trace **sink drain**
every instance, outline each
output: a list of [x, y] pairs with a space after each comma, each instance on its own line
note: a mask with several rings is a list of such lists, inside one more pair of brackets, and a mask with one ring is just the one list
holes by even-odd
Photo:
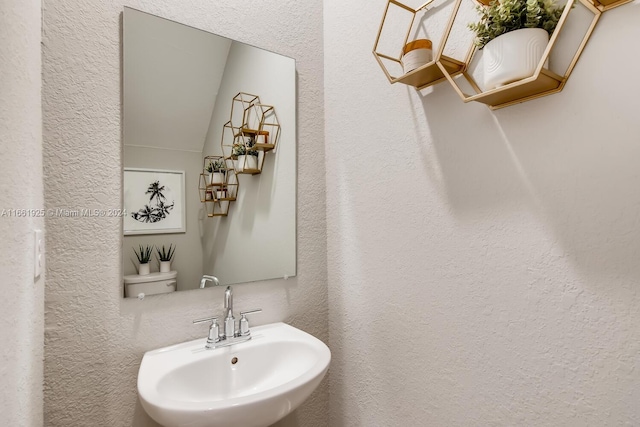
[[238, 361], [238, 358], [237, 357], [233, 357], [231, 360], [231, 364], [235, 365]]

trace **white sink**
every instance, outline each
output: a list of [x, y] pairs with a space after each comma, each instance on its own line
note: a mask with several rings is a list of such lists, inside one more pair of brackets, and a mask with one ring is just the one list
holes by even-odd
[[166, 427], [268, 427], [294, 410], [315, 390], [327, 371], [331, 356], [329, 348], [321, 341], [302, 331], [284, 323], [275, 323], [250, 329], [253, 337], [250, 341], [210, 350], [205, 349], [206, 339], [200, 339], [147, 352], [143, 357], [138, 376], [138, 390], [143, 409], [157, 422]]

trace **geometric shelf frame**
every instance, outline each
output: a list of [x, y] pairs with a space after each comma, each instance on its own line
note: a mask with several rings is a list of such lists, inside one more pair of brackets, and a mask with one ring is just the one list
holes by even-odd
[[[255, 175], [261, 173], [265, 158], [265, 151], [261, 151], [255, 148], [256, 141], [255, 136], [249, 132], [245, 132], [241, 126], [235, 127], [230, 120], [223, 127], [222, 148], [226, 160], [231, 161], [237, 174], [246, 174]], [[242, 155], [237, 155], [238, 151], [245, 153]]]
[[[246, 110], [251, 108], [251, 106], [260, 102], [260, 96], [244, 92], [239, 92], [232, 100], [230, 116], [229, 121], [223, 125], [221, 141], [221, 145], [225, 159], [233, 163], [236, 173], [241, 174], [260, 174], [264, 160], [264, 154], [251, 149], [251, 144], [256, 140], [252, 140], [249, 135], [242, 132], [243, 126], [245, 122]], [[249, 155], [239, 156], [236, 155], [236, 147], [240, 147], [241, 151], [257, 154], [258, 160], [257, 165], [253, 165]]]
[[[199, 189], [200, 201], [205, 204], [207, 216], [211, 217], [218, 216], [227, 216], [229, 211], [230, 202], [235, 201], [238, 194], [239, 184], [236, 172], [231, 164], [225, 160], [222, 156], [205, 156], [203, 164], [203, 173], [200, 174], [199, 183]], [[206, 169], [209, 164], [221, 160], [225, 162], [226, 166], [226, 172], [218, 174], [210, 174]]]
[[[416, 8], [411, 7], [396, 0], [388, 0], [386, 8], [379, 29], [373, 49], [373, 53], [376, 59], [390, 83], [401, 83], [415, 87], [419, 90], [447, 80], [441, 68], [446, 69], [448, 74], [454, 76], [462, 72], [465, 64], [461, 61], [443, 54], [444, 50], [444, 44], [442, 39], [438, 47], [433, 52], [433, 57], [432, 61], [418, 68], [407, 73], [403, 73], [401, 62], [403, 49], [408, 42], [411, 35], [415, 30], [414, 26], [417, 16], [421, 13], [421, 20], [428, 20], [431, 11], [442, 7], [442, 5], [431, 5], [437, 0], [430, 0]], [[397, 33], [385, 46], [381, 46], [383, 36], [390, 31]], [[408, 20], [408, 25], [394, 25], [402, 13]], [[445, 29], [449, 28], [454, 17], [453, 13], [448, 19], [449, 24]], [[390, 18], [390, 14], [396, 15], [397, 19]], [[430, 5], [435, 7], [429, 9]]]
[[[483, 90], [480, 79], [474, 77], [480, 72], [481, 62], [481, 54], [470, 38], [468, 54], [462, 61], [464, 65], [462, 73], [454, 74], [449, 72], [445, 63], [437, 62], [440, 69], [464, 102], [474, 101], [484, 103], [492, 109], [497, 109], [560, 92], [564, 87], [595, 27], [601, 15], [602, 11], [589, 0], [568, 0], [555, 30], [533, 75], [527, 78], [489, 90]], [[478, 4], [472, 0], [457, 0], [454, 9], [454, 16], [449, 25], [443, 41], [443, 48], [449, 41], [456, 18], [460, 14], [461, 6], [474, 7]], [[558, 61], [561, 65], [561, 71], [557, 73], [544, 66], [551, 57], [551, 68]], [[568, 19], [577, 14], [578, 18], [572, 20]], [[576, 36], [576, 30], [581, 32]]]
[[252, 104], [245, 109], [241, 132], [246, 135], [254, 137], [255, 141], [254, 149], [267, 152], [268, 151], [276, 150], [280, 137], [280, 125], [274, 106], [257, 103]]
[[[261, 103], [259, 96], [240, 91], [232, 100], [230, 119], [223, 127], [223, 132], [221, 144], [225, 159], [233, 161], [236, 174], [248, 174], [255, 175], [261, 173], [267, 153], [276, 149], [280, 138], [281, 129], [274, 106]], [[242, 154], [238, 155], [239, 150]]]
[[[243, 92], [239, 92], [232, 100], [230, 120], [223, 125], [221, 141], [222, 156], [205, 156], [203, 163], [203, 170], [199, 178], [199, 191], [200, 201], [205, 204], [207, 217], [228, 216], [230, 204], [237, 199], [239, 188], [238, 174], [260, 174], [263, 167], [266, 153], [276, 149], [280, 136], [280, 125], [274, 107], [260, 102], [259, 96]], [[225, 162], [226, 174], [220, 174], [208, 173], [207, 168], [211, 163]], [[257, 161], [252, 164], [253, 157]], [[244, 154], [237, 155], [240, 152]]]

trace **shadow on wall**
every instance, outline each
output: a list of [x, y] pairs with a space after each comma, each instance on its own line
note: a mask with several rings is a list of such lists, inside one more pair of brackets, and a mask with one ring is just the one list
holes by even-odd
[[481, 104], [464, 104], [447, 85], [438, 85], [422, 96], [422, 106], [429, 125], [442, 176], [442, 186], [456, 216], [463, 217], [468, 213], [504, 207], [515, 203], [528, 205], [552, 231], [569, 258], [584, 271], [600, 276], [628, 279], [640, 279], [640, 190], [640, 124], [637, 119], [640, 101], [633, 93], [640, 91], [632, 67], [618, 71], [617, 79], [601, 79], [611, 73], [609, 64], [628, 54], [620, 43], [612, 44], [613, 39], [636, 40], [640, 32], [635, 25], [640, 17], [640, 8], [634, 4], [611, 12], [603, 18], [564, 91], [555, 95], [493, 112]]
[[[492, 114], [483, 104], [463, 104], [459, 97], [446, 82], [435, 86], [422, 96], [422, 106], [429, 125], [441, 175], [441, 186], [454, 211], [457, 216], [464, 216], [466, 212], [492, 209], [498, 206], [504, 207], [527, 198], [525, 186], [506, 146], [499, 128], [495, 125]], [[420, 147], [424, 153], [423, 157], [426, 167], [429, 160], [424, 147]]]

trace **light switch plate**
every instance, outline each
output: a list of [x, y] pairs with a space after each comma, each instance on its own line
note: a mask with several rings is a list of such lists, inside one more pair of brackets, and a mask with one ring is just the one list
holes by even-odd
[[34, 266], [35, 264], [34, 273], [34, 279], [38, 279], [41, 275], [44, 262], [44, 239], [42, 230], [36, 229], [34, 232]]

